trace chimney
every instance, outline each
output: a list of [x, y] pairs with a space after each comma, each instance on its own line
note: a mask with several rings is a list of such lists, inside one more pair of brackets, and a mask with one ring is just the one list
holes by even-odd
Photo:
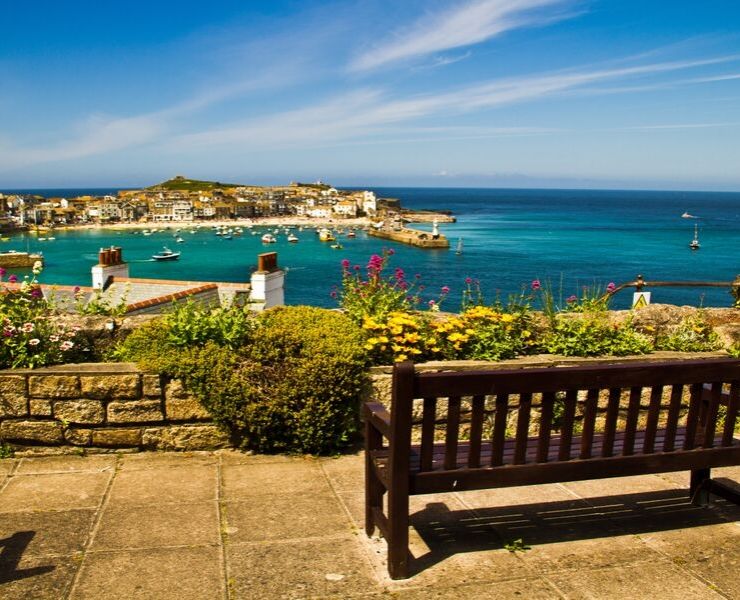
[[122, 248], [112, 246], [109, 248], [101, 248], [98, 257], [98, 264], [92, 267], [92, 287], [96, 289], [103, 290], [107, 288], [111, 281], [111, 278], [118, 277], [128, 278], [129, 274], [128, 264], [122, 260]]
[[284, 271], [278, 268], [277, 253], [273, 252], [258, 255], [258, 265], [257, 270], [251, 275], [251, 301], [264, 304], [263, 309], [284, 304], [284, 289], [285, 275]]

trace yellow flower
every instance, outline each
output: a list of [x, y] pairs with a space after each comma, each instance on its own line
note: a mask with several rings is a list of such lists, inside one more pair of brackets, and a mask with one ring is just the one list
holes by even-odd
[[515, 316], [509, 313], [505, 313], [501, 315], [501, 321], [504, 322], [511, 322], [515, 320]]

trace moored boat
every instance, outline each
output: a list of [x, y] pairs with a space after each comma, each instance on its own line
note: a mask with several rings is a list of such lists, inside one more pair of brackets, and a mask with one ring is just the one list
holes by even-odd
[[160, 253], [152, 255], [152, 259], [156, 261], [171, 261], [179, 259], [181, 252], [174, 252], [165, 246]]

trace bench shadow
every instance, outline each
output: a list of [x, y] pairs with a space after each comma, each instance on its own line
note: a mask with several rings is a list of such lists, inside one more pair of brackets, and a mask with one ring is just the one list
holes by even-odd
[[35, 535], [35, 531], [23, 531], [14, 533], [10, 536], [0, 540], [0, 572], [0, 584], [35, 576], [53, 571], [56, 567], [51, 565], [47, 566], [42, 566], [24, 569], [17, 569], [23, 554]]
[[594, 539], [631, 534], [665, 531], [732, 522], [740, 519], [740, 507], [713, 497], [711, 507], [700, 507], [690, 504], [687, 490], [676, 489], [590, 498], [514, 505], [502, 507], [452, 511], [442, 502], [428, 503], [424, 508], [411, 515], [410, 522], [429, 550], [411, 562], [413, 575], [459, 553], [501, 549], [511, 542], [521, 539], [528, 546], [569, 541]]

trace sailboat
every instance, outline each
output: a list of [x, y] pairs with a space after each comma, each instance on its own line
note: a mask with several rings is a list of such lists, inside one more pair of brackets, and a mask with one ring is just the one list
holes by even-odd
[[698, 237], [698, 225], [695, 225], [694, 237], [692, 241], [690, 242], [689, 247], [692, 250], [696, 250], [700, 249], [700, 245]]
[[456, 255], [461, 255], [463, 252], [463, 239], [459, 238], [457, 243], [456, 250]]

